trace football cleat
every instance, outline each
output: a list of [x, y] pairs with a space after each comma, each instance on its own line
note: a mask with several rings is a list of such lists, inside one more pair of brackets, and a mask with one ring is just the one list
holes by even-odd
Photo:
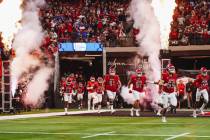
[[196, 111], [193, 111], [193, 117], [196, 118], [197, 118], [197, 116]]
[[165, 123], [167, 122], [166, 117], [162, 117], [162, 122]]
[[140, 115], [139, 110], [136, 110], [136, 116], [139, 117]]
[[133, 111], [132, 109], [130, 112], [130, 116], [133, 117], [134, 116]]
[[160, 116], [161, 116], [161, 110], [158, 110], [157, 114], [155, 115]]
[[206, 113], [202, 111], [204, 110], [200, 110], [200, 114], [203, 115]]
[[111, 110], [111, 114], [114, 114], [116, 111], [115, 110]]

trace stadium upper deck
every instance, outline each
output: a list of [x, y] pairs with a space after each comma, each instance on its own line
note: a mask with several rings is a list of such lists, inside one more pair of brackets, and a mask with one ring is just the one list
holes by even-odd
[[[78, 1], [74, 0], [70, 1], [64, 0], [47, 0], [47, 4], [46, 8], [42, 9], [40, 14], [43, 26], [50, 38], [55, 38], [60, 42], [102, 42], [105, 46], [109, 47], [124, 46], [135, 46], [135, 35], [141, 32], [133, 27], [132, 21], [126, 20], [128, 13], [126, 12], [130, 2], [130, 0], [82, 0]], [[170, 45], [199, 45], [210, 44], [210, 16], [209, 9], [210, 3], [206, 0], [200, 0], [196, 1], [192, 0], [176, 0], [177, 6], [174, 11], [173, 20], [171, 24], [170, 43]]]

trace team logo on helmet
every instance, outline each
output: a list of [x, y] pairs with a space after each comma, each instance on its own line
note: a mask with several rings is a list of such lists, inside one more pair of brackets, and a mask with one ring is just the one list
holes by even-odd
[[173, 74], [174, 72], [175, 74], [175, 69], [174, 65], [170, 64], [168, 64], [166, 68], [168, 72]]
[[200, 70], [202, 75], [206, 76], [207, 75], [207, 71], [206, 67], [202, 67]]

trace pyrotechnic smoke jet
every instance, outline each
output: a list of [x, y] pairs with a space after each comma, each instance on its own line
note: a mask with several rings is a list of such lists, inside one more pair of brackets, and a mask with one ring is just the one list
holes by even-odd
[[[146, 75], [150, 81], [157, 81], [160, 79], [161, 71], [161, 66], [159, 58], [159, 53], [161, 48], [160, 37], [160, 26], [158, 21], [154, 13], [154, 11], [151, 5], [151, 1], [149, 0], [132, 0], [129, 8], [129, 12], [131, 17], [134, 21], [134, 27], [140, 30], [140, 32], [136, 37], [137, 41], [139, 45], [139, 49], [138, 53], [143, 56], [148, 56], [148, 65], [149, 65], [148, 69], [144, 69]], [[151, 84], [148, 84], [149, 88], [152, 90], [153, 96], [157, 96], [158, 92], [158, 87]]]
[[29, 84], [27, 88], [27, 90], [28, 94], [26, 94], [25, 101], [28, 105], [29, 104], [37, 106], [43, 105], [42, 104], [45, 100], [44, 93], [45, 89], [46, 91], [49, 85], [48, 81], [50, 76], [53, 74], [53, 69], [49, 67], [45, 67], [44, 65], [44, 67], [40, 69], [36, 72], [34, 73], [34, 77], [30, 83]]
[[24, 0], [1, 0], [0, 3], [0, 20], [1, 18], [0, 27], [0, 31], [2, 34], [3, 41], [4, 45], [5, 48], [3, 49], [9, 50], [11, 47], [12, 41], [14, 38], [14, 34], [17, 33], [17, 32], [20, 27], [19, 21], [21, 20], [22, 14], [21, 5], [23, 1]]
[[171, 23], [173, 20], [173, 16], [174, 10], [176, 6], [176, 4], [175, 0], [153, 0], [152, 2], [152, 6], [154, 10], [155, 15], [160, 25], [160, 32], [161, 44], [161, 48], [164, 49], [168, 49], [169, 43], [169, 35], [171, 27]]
[[130, 94], [132, 93], [129, 93], [129, 88], [127, 86], [123, 86], [121, 89], [121, 93], [120, 93], [122, 97], [126, 103], [132, 105], [135, 101], [134, 97]]
[[[147, 76], [149, 81], [158, 81], [161, 77], [161, 66], [160, 62], [159, 57], [160, 50], [164, 48], [168, 48], [168, 39], [170, 28], [170, 23], [172, 19], [173, 9], [174, 11], [175, 5], [175, 0], [132, 0], [129, 9], [130, 16], [134, 21], [134, 27], [140, 30], [140, 32], [136, 37], [136, 39], [139, 45], [139, 49], [138, 53], [143, 56], [148, 56], [148, 65], [147, 69], [144, 68], [146, 76]], [[152, 96], [150, 96], [154, 99], [157, 99], [158, 95], [158, 86], [153, 84], [148, 84], [149, 89], [151, 90]]]
[[44, 93], [48, 88], [48, 81], [52, 73], [52, 68], [44, 63], [42, 59], [38, 57], [31, 55], [32, 52], [36, 50], [36, 51], [40, 51], [40, 47], [42, 43], [44, 37], [44, 33], [42, 29], [42, 27], [39, 20], [39, 8], [45, 4], [44, 0], [28, 0], [24, 1], [22, 17], [21, 22], [21, 30], [20, 28], [15, 36], [14, 41], [12, 46], [15, 50], [16, 51], [16, 55], [12, 63], [11, 70], [12, 74], [13, 90], [13, 93], [17, 86], [17, 82], [21, 77], [24, 73], [32, 75], [32, 79], [30, 79], [29, 83], [27, 86], [27, 92], [24, 100], [25, 104], [29, 104], [35, 106], [37, 106], [41, 104], [40, 99], [41, 98], [43, 97]]

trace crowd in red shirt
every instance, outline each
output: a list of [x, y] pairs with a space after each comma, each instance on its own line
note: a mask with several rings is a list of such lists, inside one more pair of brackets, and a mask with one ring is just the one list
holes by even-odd
[[62, 42], [99, 42], [106, 43], [106, 45], [113, 46], [117, 45], [117, 41], [123, 38], [128, 37], [130, 32], [132, 35], [132, 30], [128, 29], [132, 25], [126, 21], [127, 14], [126, 13], [128, 5], [129, 7], [130, 0], [77, 0], [79, 1], [74, 0], [70, 1], [64, 0], [47, 0], [47, 6], [42, 9], [40, 13], [40, 17], [44, 29], [47, 30], [48, 35], [51, 37], [57, 38], [57, 41]]
[[174, 11], [173, 20], [171, 24], [170, 43], [170, 45], [197, 45], [210, 44], [210, 11], [209, 13], [210, 2], [207, 0], [176, 0], [177, 6]]
[[[127, 45], [121, 43], [124, 37], [127, 42], [131, 41], [133, 46], [135, 46], [135, 36], [140, 32], [132, 27], [132, 22], [125, 20], [128, 16], [126, 12], [130, 2], [130, 0], [79, 0], [80, 1], [74, 0], [70, 1], [64, 0], [47, 0], [47, 6], [41, 10], [40, 15], [43, 27], [43, 28], [47, 30], [47, 37], [52, 38], [52, 40], [60, 42], [100, 42], [108, 46], [114, 46]], [[176, 0], [177, 6], [174, 11], [173, 20], [171, 24], [171, 32], [169, 36], [170, 45], [176, 46], [177, 45], [195, 45], [210, 44], [210, 15], [209, 10], [210, 2], [207, 0]], [[54, 51], [54, 44], [53, 42], [49, 50]]]

